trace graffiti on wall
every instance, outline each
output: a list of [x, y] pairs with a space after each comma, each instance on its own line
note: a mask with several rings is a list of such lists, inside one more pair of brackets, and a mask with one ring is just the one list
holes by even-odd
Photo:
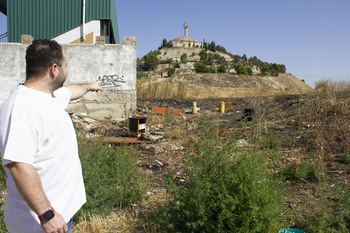
[[122, 85], [119, 83], [127, 83], [124, 80], [124, 76], [112, 75], [104, 75], [101, 77], [100, 75], [97, 80], [103, 82], [99, 85], [104, 88], [107, 87], [119, 87]]

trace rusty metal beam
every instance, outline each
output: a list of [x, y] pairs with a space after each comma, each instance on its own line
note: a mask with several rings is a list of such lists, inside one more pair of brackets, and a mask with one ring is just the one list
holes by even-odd
[[136, 144], [145, 143], [149, 143], [152, 141], [147, 141], [139, 140], [138, 138], [132, 137], [109, 137], [105, 136], [104, 138], [104, 142], [110, 143], [114, 143], [119, 144], [119, 143]]

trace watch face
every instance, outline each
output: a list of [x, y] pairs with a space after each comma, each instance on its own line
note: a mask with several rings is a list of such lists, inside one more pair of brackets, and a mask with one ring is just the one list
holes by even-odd
[[52, 219], [54, 216], [55, 215], [53, 211], [51, 210], [49, 210], [43, 214], [42, 217], [44, 220], [46, 222]]

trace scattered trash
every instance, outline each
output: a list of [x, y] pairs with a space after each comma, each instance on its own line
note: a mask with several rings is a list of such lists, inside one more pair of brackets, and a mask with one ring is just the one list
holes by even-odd
[[167, 110], [171, 111], [175, 114], [181, 114], [182, 110], [183, 109], [170, 109], [163, 107], [154, 106], [152, 109], [152, 112], [162, 115], [164, 115], [165, 114]]
[[158, 133], [156, 134], [149, 134], [146, 136], [149, 140], [154, 141], [158, 140], [164, 137], [164, 134], [160, 134]]
[[295, 210], [299, 212], [301, 209], [300, 207], [294, 204], [290, 203], [289, 206], [290, 207]]
[[225, 102], [220, 102], [219, 105], [220, 113], [225, 113]]
[[145, 143], [150, 143], [150, 141], [140, 140], [138, 138], [130, 137], [111, 137], [105, 136], [104, 138], [104, 142], [111, 143], [119, 144], [120, 143], [134, 144]]
[[164, 164], [158, 160], [155, 160], [155, 163], [156, 161], [159, 165], [164, 166]]
[[175, 179], [181, 182], [185, 182], [185, 179], [184, 178], [177, 175], [176, 175], [172, 177], [174, 178], [172, 179]]
[[171, 150], [183, 150], [184, 149], [183, 146], [173, 145], [175, 144], [170, 144], [169, 146]]
[[247, 108], [249, 109], [245, 109], [242, 117], [243, 120], [247, 120], [249, 122], [253, 120], [253, 117], [255, 113], [255, 108]]
[[146, 133], [146, 117], [130, 117], [129, 120], [129, 135], [132, 136], [136, 137], [140, 137], [141, 135]]
[[85, 118], [85, 121], [92, 123], [95, 121], [93, 120], [98, 121], [102, 121], [115, 123], [115, 121], [113, 120], [102, 118], [90, 116], [82, 113], [83, 114], [74, 114], [79, 117]]
[[279, 233], [304, 233], [306, 232], [299, 230], [290, 228], [286, 228], [284, 229], [280, 229]]
[[245, 139], [240, 139], [236, 142], [236, 146], [238, 147], [249, 146], [249, 142], [248, 144]]

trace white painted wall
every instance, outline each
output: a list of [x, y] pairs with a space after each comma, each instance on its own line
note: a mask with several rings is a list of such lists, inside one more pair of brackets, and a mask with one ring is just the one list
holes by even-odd
[[[70, 109], [72, 112], [85, 113], [89, 115], [100, 117], [125, 118], [134, 114], [136, 108], [136, 39], [132, 37], [128, 37], [128, 43], [130, 44], [130, 38], [135, 40], [135, 45], [107, 44], [109, 45], [62, 45], [63, 50], [68, 64], [67, 68], [68, 74], [66, 84], [77, 83], [87, 83], [101, 79], [105, 76], [118, 75], [111, 77], [105, 77], [103, 87], [103, 93], [88, 93], [85, 97], [80, 100], [70, 104]], [[25, 82], [25, 68], [26, 70], [25, 55], [27, 45], [15, 43], [0, 43], [0, 52], [2, 59], [0, 59], [0, 105], [5, 100], [13, 89], [20, 83]], [[120, 82], [114, 81], [119, 77]]]
[[[82, 30], [83, 30], [83, 26], [81, 25], [64, 33], [52, 39], [55, 40], [60, 44], [68, 44], [82, 37], [83, 37]], [[85, 24], [85, 35], [92, 33], [93, 33], [93, 44], [97, 43], [96, 42], [96, 36], [100, 36], [101, 32], [100, 29], [100, 20], [93, 20], [86, 23]]]

